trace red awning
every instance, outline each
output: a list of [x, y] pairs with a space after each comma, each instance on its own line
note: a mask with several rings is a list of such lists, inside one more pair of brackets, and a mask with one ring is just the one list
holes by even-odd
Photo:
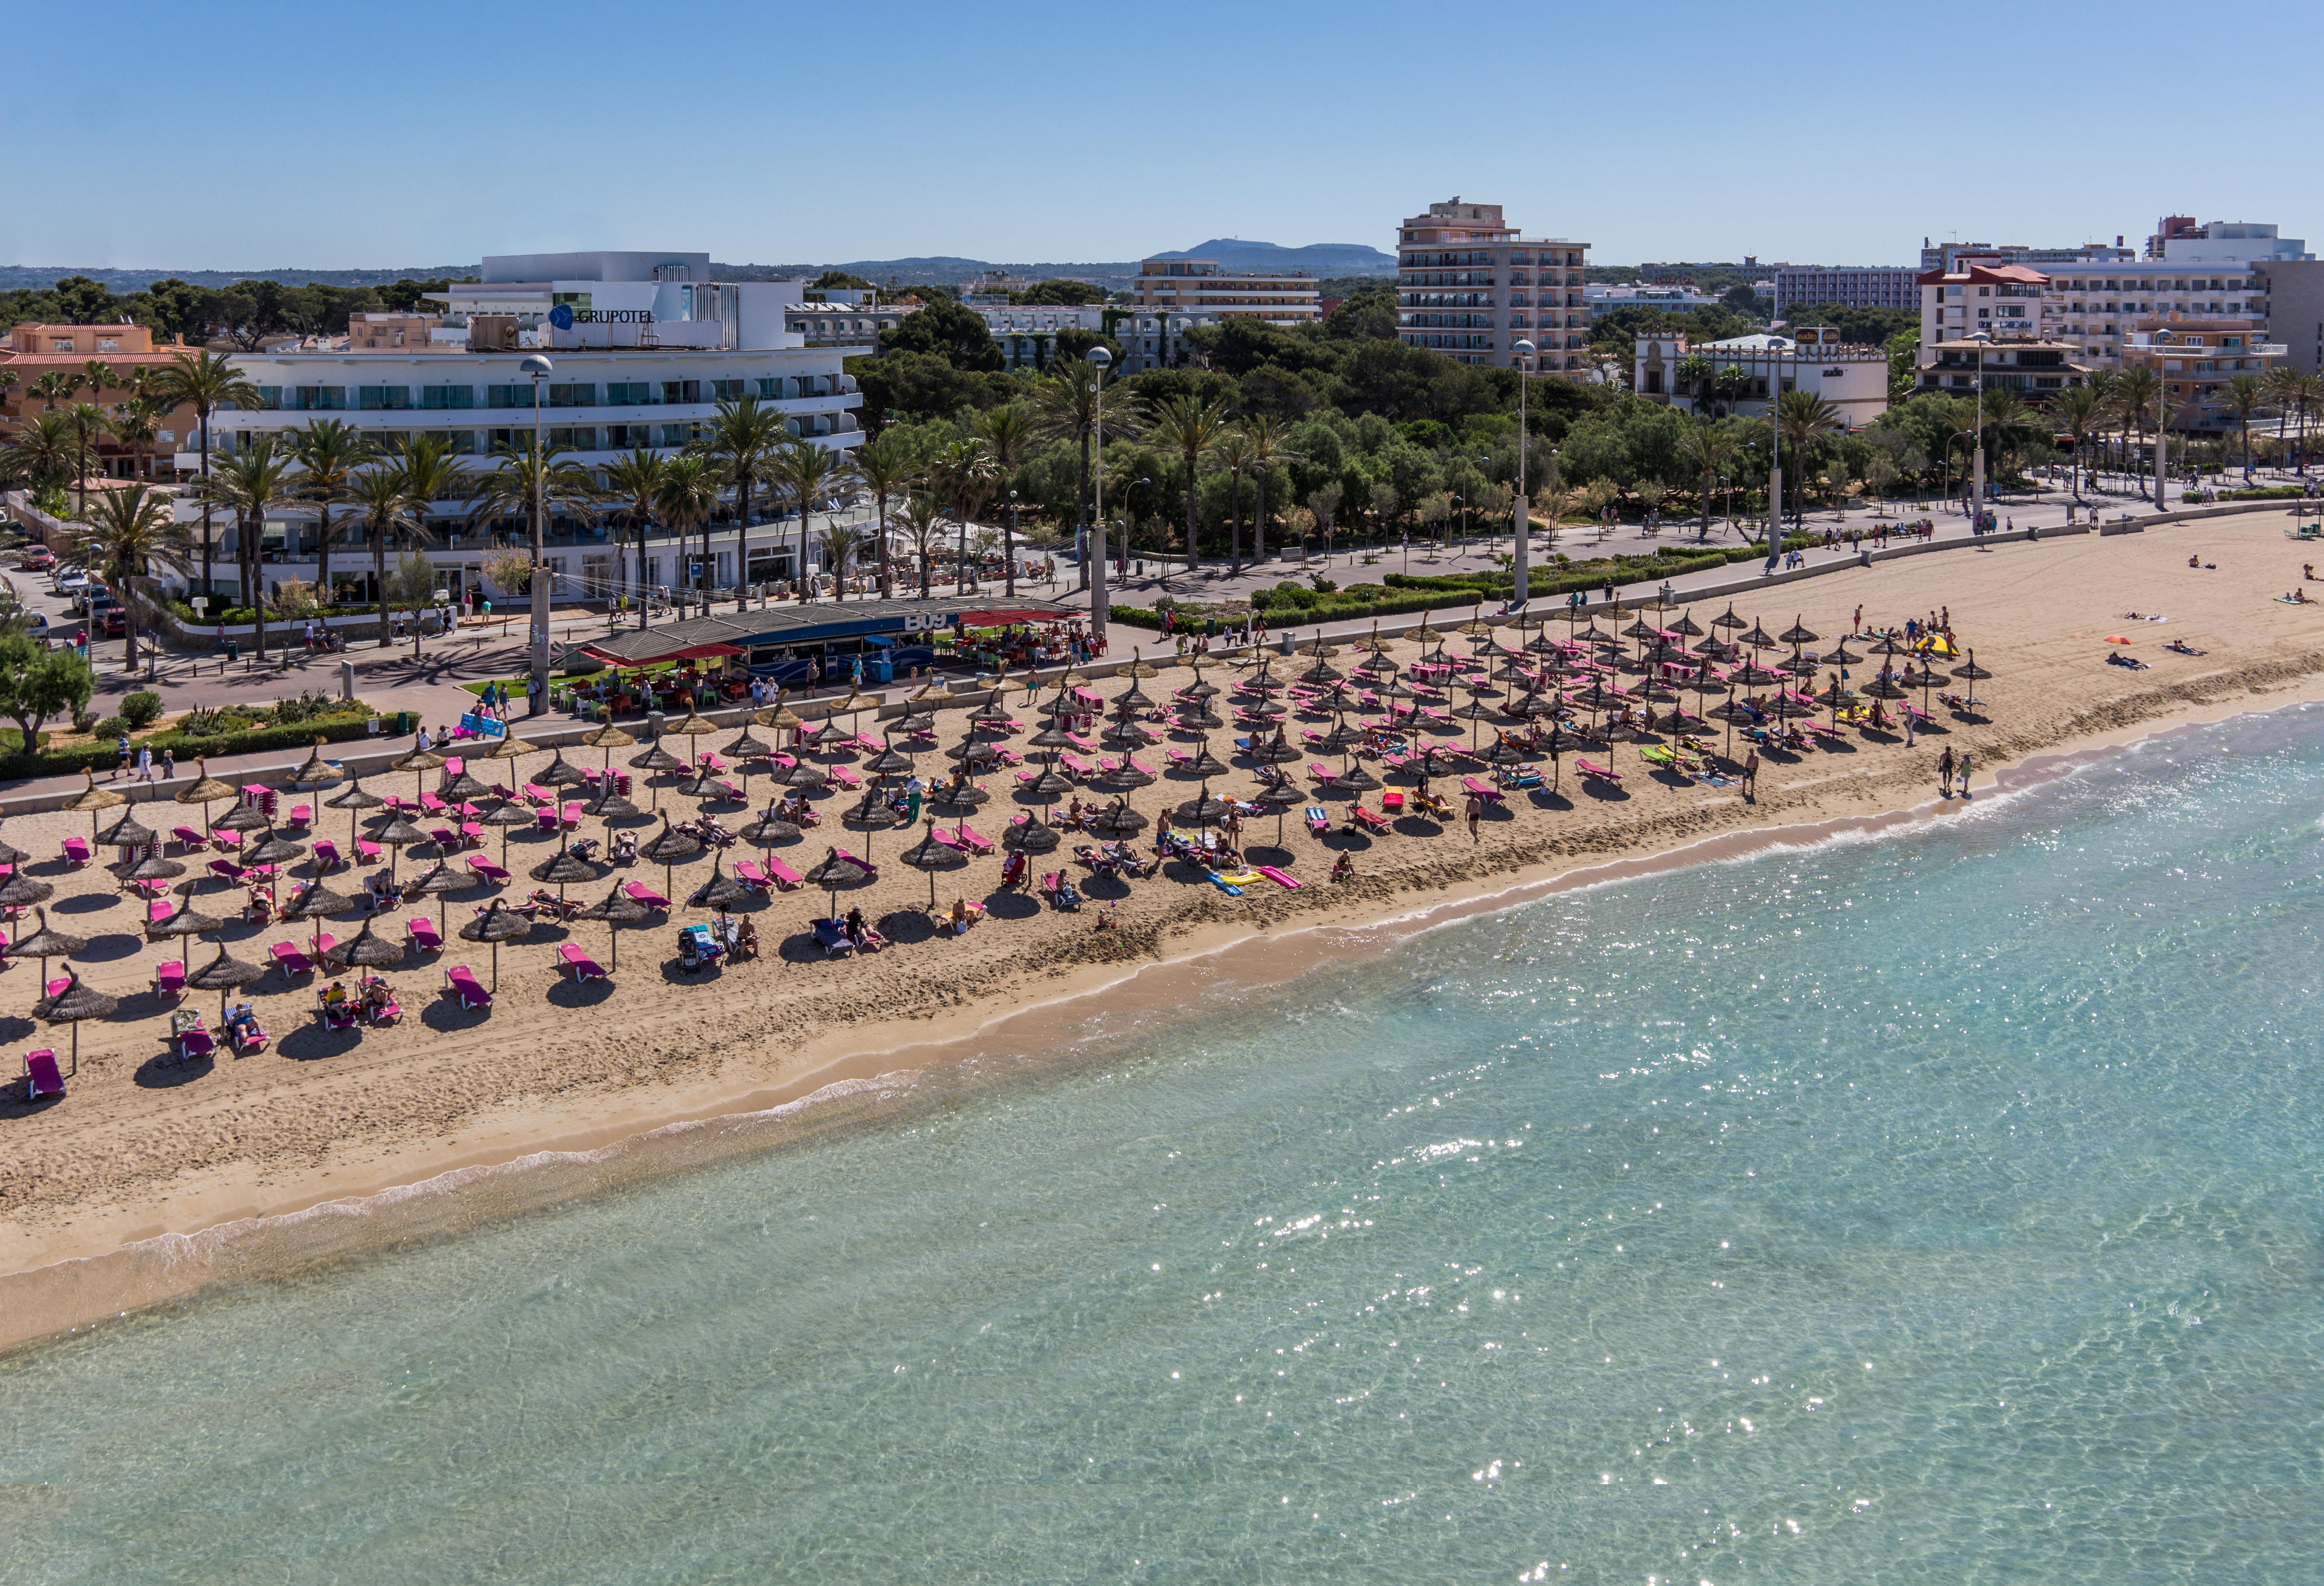
[[960, 613], [960, 622], [964, 626], [1003, 626], [1024, 623], [1053, 623], [1065, 621], [1078, 614], [1069, 612], [1028, 609], [998, 609]]
[[707, 643], [687, 647], [646, 657], [615, 655], [592, 645], [582, 645], [580, 652], [615, 668], [637, 668], [678, 660], [742, 657], [749, 652], [742, 647], [721, 643]]

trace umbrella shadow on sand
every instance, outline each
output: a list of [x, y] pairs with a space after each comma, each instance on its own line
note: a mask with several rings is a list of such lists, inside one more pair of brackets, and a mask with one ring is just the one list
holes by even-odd
[[311, 1018], [281, 1036], [275, 1047], [283, 1056], [297, 1061], [309, 1061], [345, 1056], [360, 1047], [363, 1034], [359, 1028], [336, 1030], [326, 1028], [319, 1021]]
[[145, 945], [140, 937], [124, 933], [108, 933], [90, 937], [85, 948], [73, 955], [77, 961], [89, 963], [111, 963], [135, 956], [145, 948]]
[[493, 1018], [493, 1008], [467, 1009], [456, 995], [437, 995], [420, 1012], [420, 1021], [429, 1029], [443, 1033], [474, 1030]]
[[936, 926], [924, 908], [907, 908], [892, 912], [879, 920], [880, 932], [893, 945], [914, 945], [930, 940], [936, 935]]
[[216, 1068], [215, 1055], [206, 1054], [185, 1059], [179, 1059], [173, 1051], [165, 1051], [148, 1059], [135, 1071], [132, 1081], [141, 1088], [157, 1090], [176, 1088], [208, 1075]]
[[775, 948], [776, 956], [787, 964], [810, 964], [823, 963], [827, 955], [811, 930], [784, 936]]
[[547, 1001], [560, 1008], [577, 1009], [595, 1007], [608, 1000], [616, 990], [611, 978], [596, 977], [576, 982], [568, 976], [560, 975], [547, 993]]
[[1618, 785], [1608, 784], [1595, 778], [1583, 778], [1581, 783], [1583, 796], [1600, 803], [1627, 802], [1630, 797], [1628, 791]]
[[94, 913], [110, 909], [125, 901], [120, 895], [112, 893], [79, 893], [59, 899], [50, 906], [52, 913], [75, 915]]
[[1536, 788], [1527, 794], [1529, 806], [1539, 810], [1556, 812], [1570, 811], [1575, 807], [1572, 798], [1561, 791], [1548, 788]]
[[1042, 912], [1039, 900], [1024, 890], [991, 892], [984, 900], [986, 915], [992, 919], [1010, 920], [1023, 920], [1034, 917]]
[[[1130, 896], [1131, 889], [1127, 881], [1118, 875], [1110, 876], [1092, 874], [1077, 881], [1078, 889], [1087, 897], [1117, 902]], [[1246, 851], [1254, 862], [1277, 862], [1287, 864], [1289, 861], [1287, 854], [1281, 862], [1260, 856], [1273, 851], [1253, 848]]]

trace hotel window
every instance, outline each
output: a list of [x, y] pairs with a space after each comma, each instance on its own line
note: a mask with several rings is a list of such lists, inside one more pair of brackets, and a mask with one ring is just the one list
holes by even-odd
[[[645, 442], [648, 426], [611, 425], [604, 427], [604, 448], [611, 450], [623, 450]], [[637, 440], [632, 439], [632, 429], [637, 433]]]
[[595, 386], [594, 383], [553, 383], [547, 385], [544, 404], [552, 408], [595, 406]]
[[487, 406], [493, 408], [529, 407], [533, 404], [530, 385], [493, 384], [487, 387]]
[[745, 381], [739, 379], [713, 381], [713, 392], [715, 400], [740, 401], [745, 394]]
[[98, 337], [97, 343], [97, 349], [99, 354], [118, 353], [120, 349], [120, 343], [117, 337]]
[[761, 400], [781, 400], [781, 377], [760, 377], [755, 382], [755, 393]]
[[697, 380], [681, 380], [661, 382], [662, 401], [669, 404], [697, 403], [701, 401], [700, 389], [701, 383]]
[[71, 355], [76, 351], [74, 341], [69, 338], [52, 338], [51, 351], [53, 355]]
[[644, 405], [652, 401], [650, 383], [644, 382], [614, 383], [606, 383], [604, 401], [608, 405]]
[[358, 407], [364, 410], [401, 410], [410, 407], [410, 387], [401, 385], [389, 386], [381, 385], [358, 387]]
[[659, 427], [661, 446], [667, 447], [680, 447], [688, 444], [694, 439], [697, 427], [691, 424], [665, 424]]
[[293, 388], [293, 400], [290, 405], [296, 410], [341, 410], [346, 407], [345, 388], [334, 386], [302, 386]]
[[429, 410], [468, 409], [474, 406], [474, 387], [470, 385], [434, 385], [421, 388], [420, 408]]
[[593, 451], [596, 449], [596, 429], [593, 427], [553, 428], [547, 432], [549, 445], [576, 451]]

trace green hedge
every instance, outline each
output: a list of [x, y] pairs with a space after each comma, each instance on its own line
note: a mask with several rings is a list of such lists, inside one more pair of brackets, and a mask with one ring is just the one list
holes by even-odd
[[[222, 622], [229, 626], [254, 624], [256, 618], [255, 608], [239, 607], [213, 610], [204, 615], [198, 615], [186, 601], [173, 600], [169, 603], [171, 610], [180, 622], [192, 628], [212, 628]], [[313, 613], [318, 618], [376, 617], [378, 608], [375, 604], [333, 605]], [[270, 613], [268, 618], [270, 627], [295, 626], [307, 619]]]
[[2295, 485], [2282, 486], [2248, 488], [2225, 493], [2224, 499], [2239, 501], [2253, 500], [2291, 500], [2305, 498], [2306, 487]]
[[[171, 730], [132, 740], [132, 752], [149, 745], [158, 757], [164, 749], [174, 753], [182, 769], [198, 756], [216, 757], [309, 747], [317, 736], [334, 743], [366, 738], [370, 714], [364, 714], [195, 737]], [[117, 745], [107, 742], [59, 750], [42, 750], [30, 756], [17, 752], [0, 759], [0, 779], [14, 780], [75, 773], [84, 770], [110, 769], [115, 761]]]
[[[1347, 599], [1347, 591], [1316, 596], [1312, 604], [1270, 603], [1265, 609], [1271, 625], [1294, 626], [1433, 611], [1457, 612], [1505, 600], [1514, 583], [1508, 574], [1426, 577], [1388, 575], [1388, 586], [1406, 591], [1374, 599]], [[1576, 566], [1564, 571], [1536, 570], [1528, 578], [1529, 595], [1540, 598], [1601, 589], [1610, 575], [1621, 585], [1676, 576], [1739, 562], [1764, 560], [1765, 548], [1747, 546], [1709, 550], [1696, 555], [1669, 555]], [[1116, 605], [1110, 608], [1111, 620], [1138, 627], [1159, 630], [1160, 613], [1145, 607]], [[1786, 549], [1821, 544], [1820, 536], [1787, 536]], [[1490, 586], [1474, 580], [1492, 578]]]

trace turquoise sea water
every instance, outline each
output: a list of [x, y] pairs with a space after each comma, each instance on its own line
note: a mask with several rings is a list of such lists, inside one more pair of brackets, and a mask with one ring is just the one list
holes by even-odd
[[2324, 711], [2178, 735], [1932, 830], [1654, 877], [1457, 924], [1041, 1075], [918, 1099], [799, 1145], [349, 1266], [158, 1311], [0, 1360], [0, 1581], [108, 1582], [1471, 1581], [1715, 1582], [2294, 1581], [2324, 1575], [2324, 1153], [2319, 1150], [2319, 927], [2324, 927]]

